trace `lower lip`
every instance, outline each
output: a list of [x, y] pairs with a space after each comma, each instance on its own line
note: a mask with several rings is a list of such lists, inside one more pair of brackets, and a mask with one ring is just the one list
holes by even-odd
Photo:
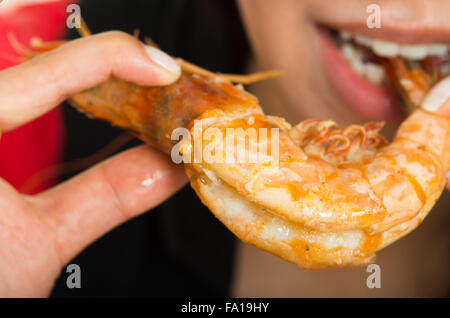
[[332, 86], [352, 111], [365, 118], [371, 120], [385, 120], [396, 121], [402, 117], [402, 113], [394, 94], [389, 88], [375, 85], [367, 81], [355, 73], [350, 66], [334, 43], [330, 35], [325, 30], [319, 30], [319, 35], [322, 46], [325, 69]]

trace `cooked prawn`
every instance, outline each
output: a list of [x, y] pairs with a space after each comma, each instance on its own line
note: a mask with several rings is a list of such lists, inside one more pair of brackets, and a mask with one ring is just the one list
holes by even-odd
[[[378, 133], [383, 123], [370, 123], [364, 126], [354, 125], [341, 129], [332, 121], [307, 120], [293, 127], [282, 118], [265, 115], [254, 96], [235, 83], [249, 78], [215, 74], [179, 60], [183, 70], [179, 81], [164, 87], [142, 87], [114, 78], [96, 87], [70, 97], [72, 105], [88, 116], [105, 120], [132, 133], [148, 144], [170, 154], [177, 141], [171, 139], [172, 132], [178, 127], [187, 127], [193, 135], [195, 119], [205, 129], [213, 127], [223, 131], [229, 128], [278, 128], [279, 151], [269, 153], [270, 160], [255, 163], [193, 162], [185, 165], [192, 186], [200, 198], [225, 225], [241, 239], [305, 268], [312, 269], [360, 265], [373, 261], [376, 252], [410, 232], [420, 224], [437, 201], [445, 186], [445, 173], [450, 167], [448, 142], [450, 120], [417, 108], [401, 125], [396, 136], [390, 144]], [[232, 157], [240, 150], [248, 154], [252, 151], [248, 143], [232, 148]], [[203, 147], [212, 147], [213, 140], [203, 138]], [[179, 148], [181, 152], [187, 152], [192, 145], [188, 143]], [[262, 149], [264, 141], [258, 141], [257, 149]], [[260, 74], [249, 79], [254, 80], [265, 76]]]

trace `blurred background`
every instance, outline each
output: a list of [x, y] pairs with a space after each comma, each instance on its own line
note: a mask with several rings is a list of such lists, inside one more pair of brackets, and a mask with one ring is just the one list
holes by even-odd
[[[320, 271], [306, 271], [237, 240], [200, 202], [188, 186], [159, 207], [119, 227], [93, 244], [71, 262], [82, 266], [82, 288], [78, 290], [66, 289], [64, 272], [52, 292], [52, 297], [105, 296], [218, 296], [257, 297], [410, 297], [450, 296], [450, 233], [449, 194], [445, 194], [429, 216], [417, 230], [377, 254], [377, 262], [381, 267], [381, 289], [370, 289], [365, 285], [369, 274], [364, 267]], [[237, 5], [234, 1], [214, 0], [90, 0], [86, 1], [60, 1], [47, 3], [46, 7], [31, 5], [22, 20], [16, 19], [12, 22], [0, 16], [0, 46], [8, 50], [7, 32], [13, 30], [22, 43], [26, 43], [32, 35], [40, 35], [43, 39], [76, 38], [79, 34], [64, 27], [67, 3], [80, 3], [82, 15], [93, 33], [119, 29], [131, 34], [138, 27], [142, 38], [149, 37], [165, 51], [215, 72], [232, 73], [244, 73], [264, 68], [252, 53]], [[66, 162], [91, 155], [123, 133], [103, 122], [88, 119], [67, 105], [62, 105], [58, 110], [18, 131], [6, 134], [0, 143], [0, 159], [7, 153], [8, 161], [0, 162], [0, 175], [20, 188], [34, 172], [59, 162]], [[260, 100], [262, 106], [270, 114], [289, 117], [289, 112], [283, 106], [283, 100], [271, 82], [267, 81], [248, 87]], [[47, 146], [53, 155], [24, 172], [23, 178], [17, 178], [17, 159], [23, 164], [29, 153], [23, 153], [24, 145], [35, 144], [43, 154]], [[50, 179], [29, 192], [37, 192], [59, 181]], [[3, 55], [0, 59], [2, 68], [10, 66], [10, 60]], [[117, 151], [136, 145], [139, 141], [132, 141]], [[44, 141], [30, 141], [31, 136]], [[64, 178], [70, 177], [74, 172], [66, 174]]]

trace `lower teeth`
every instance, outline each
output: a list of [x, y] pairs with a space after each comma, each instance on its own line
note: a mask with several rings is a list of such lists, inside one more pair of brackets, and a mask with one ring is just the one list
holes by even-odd
[[358, 48], [349, 43], [345, 43], [340, 48], [342, 53], [346, 59], [349, 63], [352, 69], [359, 75], [364, 78], [368, 81], [376, 85], [380, 85], [384, 83], [386, 79], [386, 75], [384, 69], [381, 65], [369, 62], [363, 62], [363, 52]]

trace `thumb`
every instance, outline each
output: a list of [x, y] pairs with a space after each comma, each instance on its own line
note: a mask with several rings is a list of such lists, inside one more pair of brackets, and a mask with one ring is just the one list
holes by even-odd
[[143, 86], [154, 86], [167, 85], [177, 80], [181, 73], [180, 67], [175, 60], [163, 52], [153, 47], [146, 46], [131, 36], [117, 31], [113, 31], [71, 41], [57, 49], [41, 55], [25, 63], [0, 72], [0, 130], [7, 131], [15, 128], [40, 116], [56, 106], [69, 96], [97, 85], [105, 81], [112, 75], [121, 79]]
[[54, 231], [55, 244], [58, 248], [61, 261], [67, 263], [84, 248], [103, 235], [120, 224], [158, 205], [180, 189], [187, 181], [183, 166], [174, 164], [163, 154], [146, 146], [139, 146], [117, 155], [101, 163], [60, 185], [34, 197], [28, 197], [29, 201], [40, 214], [41, 218]]

